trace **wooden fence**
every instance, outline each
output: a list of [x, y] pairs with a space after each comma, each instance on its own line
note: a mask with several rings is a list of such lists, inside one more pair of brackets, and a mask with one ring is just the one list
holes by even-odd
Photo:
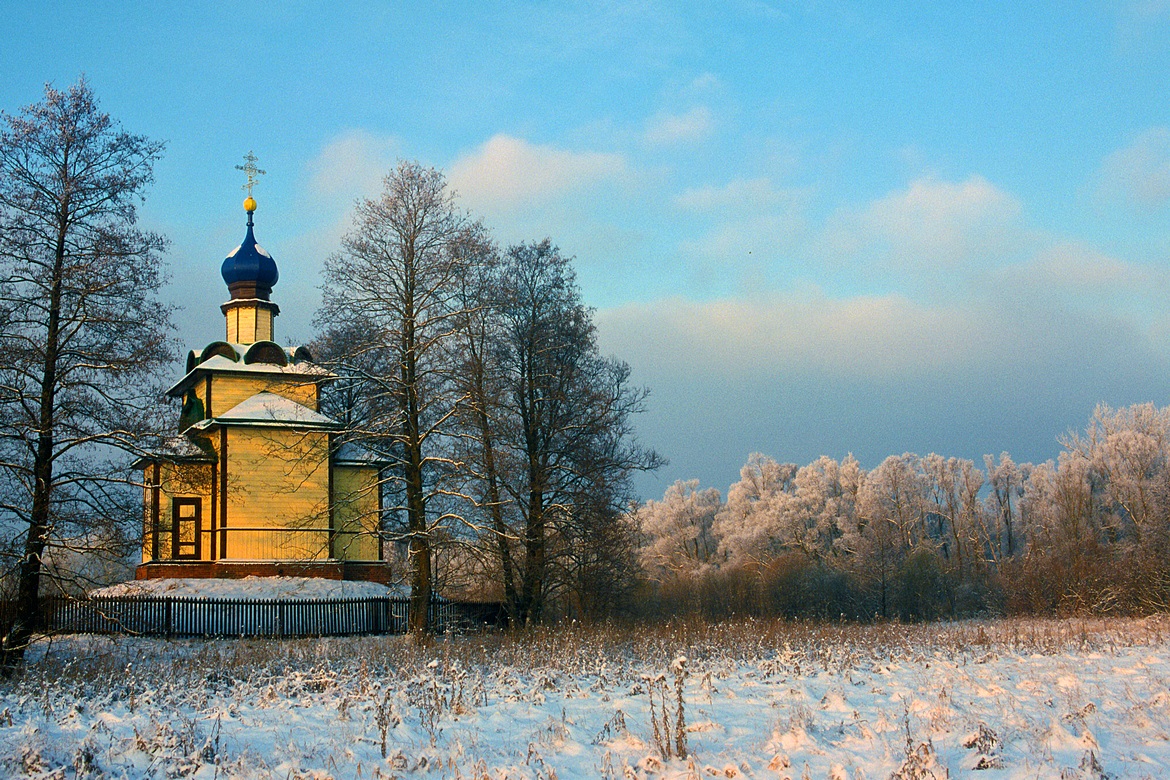
[[[55, 597], [42, 600], [44, 630], [62, 633], [116, 633], [171, 636], [268, 637], [292, 637], [406, 633], [409, 599], [384, 597], [302, 600], [255, 600], [219, 598], [141, 596], [121, 596], [72, 599]], [[440, 633], [474, 624], [485, 624], [475, 609], [478, 605], [462, 605], [442, 599], [432, 600], [429, 620], [433, 631]], [[8, 626], [14, 604], [0, 602], [0, 625]]]

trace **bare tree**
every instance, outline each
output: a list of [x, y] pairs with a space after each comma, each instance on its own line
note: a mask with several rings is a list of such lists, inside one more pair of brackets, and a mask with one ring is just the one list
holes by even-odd
[[[363, 335], [339, 358], [338, 373], [362, 381], [369, 411], [356, 434], [394, 461], [387, 493], [398, 498], [390, 512], [405, 516], [405, 538], [408, 542], [411, 592], [409, 627], [415, 634], [426, 631], [432, 591], [432, 530], [452, 518], [440, 506], [449, 492], [447, 478], [453, 470], [444, 440], [447, 428], [462, 400], [452, 383], [449, 342], [457, 333], [462, 309], [457, 296], [458, 281], [467, 271], [467, 254], [458, 250], [472, 223], [459, 211], [440, 171], [404, 161], [385, 178], [381, 196], [358, 203], [354, 227], [342, 242], [342, 250], [325, 261], [323, 307], [318, 316], [318, 324], [335, 327], [350, 325]], [[376, 365], [390, 366], [388, 372], [369, 370]]]
[[109, 538], [113, 531], [96, 528], [95, 523], [127, 518], [125, 506], [117, 506], [127, 480], [116, 451], [133, 448], [159, 396], [156, 372], [172, 358], [170, 310], [155, 297], [164, 279], [161, 261], [164, 238], [138, 228], [136, 207], [153, 178], [152, 167], [164, 145], [123, 131], [99, 106], [88, 84], [82, 80], [62, 92], [46, 85], [44, 99], [0, 120], [0, 344], [0, 463], [7, 489], [0, 499], [6, 526], [17, 531], [17, 618], [2, 640], [5, 665], [16, 662], [39, 623], [38, 603], [47, 556], [53, 547], [87, 546], [86, 539]]
[[[503, 262], [495, 305], [501, 326], [495, 356], [503, 389], [495, 418], [499, 431], [501, 483], [519, 526], [517, 555], [506, 545], [500, 545], [504, 568], [514, 567], [517, 574], [515, 604], [509, 611], [519, 623], [541, 621], [548, 597], [623, 559], [633, 560], [634, 535], [622, 524], [632, 496], [629, 479], [634, 471], [657, 468], [663, 459], [635, 442], [631, 417], [643, 409], [647, 391], [630, 385], [628, 365], [598, 354], [591, 312], [581, 302], [571, 263], [548, 241], [511, 246]], [[600, 540], [626, 540], [631, 549], [621, 550], [600, 545]], [[603, 562], [595, 558], [598, 552], [611, 556]], [[609, 571], [629, 569], [618, 565]], [[551, 577], [556, 570], [565, 576]]]
[[498, 440], [503, 427], [505, 378], [497, 357], [503, 348], [502, 324], [499, 315], [499, 298], [503, 288], [500, 258], [495, 246], [482, 235], [475, 235], [463, 244], [464, 250], [473, 256], [467, 272], [457, 283], [463, 311], [458, 349], [453, 355], [459, 384], [466, 400], [460, 419], [462, 435], [459, 448], [467, 482], [464, 493], [479, 515], [478, 536], [482, 544], [480, 552], [487, 561], [487, 567], [496, 571], [509, 621], [515, 621], [514, 609], [517, 603], [516, 576], [511, 547], [518, 540], [507, 519], [509, 500], [505, 492], [502, 474], [506, 458]]

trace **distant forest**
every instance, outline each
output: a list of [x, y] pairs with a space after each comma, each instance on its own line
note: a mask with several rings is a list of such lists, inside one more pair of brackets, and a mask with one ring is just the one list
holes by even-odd
[[724, 499], [716, 489], [700, 489], [696, 480], [675, 482], [660, 501], [648, 501], [631, 514], [642, 539], [637, 558], [645, 580], [638, 591], [638, 610], [660, 614], [700, 614], [713, 619], [738, 614], [831, 618], [896, 618], [911, 620], [991, 614], [1149, 613], [1170, 607], [1170, 410], [1147, 404], [1115, 409], [1099, 405], [1084, 433], [1065, 435], [1058, 460], [1037, 464], [1017, 464], [1006, 454], [985, 457], [982, 469], [970, 460], [908, 453], [889, 457], [868, 473], [850, 456], [839, 462], [825, 456], [800, 468], [754, 453]]

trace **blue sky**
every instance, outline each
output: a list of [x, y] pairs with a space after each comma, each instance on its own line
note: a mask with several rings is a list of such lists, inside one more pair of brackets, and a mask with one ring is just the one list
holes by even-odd
[[10, 112], [39, 99], [46, 80], [65, 87], [84, 72], [104, 107], [127, 128], [169, 143], [141, 217], [171, 238], [171, 286], [185, 340], [197, 346], [221, 334], [219, 262], [243, 235], [239, 161], [252, 148], [268, 172], [258, 190], [257, 236], [280, 264], [278, 338], [309, 340], [321, 262], [336, 246], [355, 198], [372, 194], [397, 157], [443, 167], [468, 210], [484, 218], [502, 243], [549, 236], [576, 259], [584, 299], [596, 308], [602, 347], [628, 361], [653, 394], [638, 429], [672, 464], [638, 485], [651, 498], [676, 478], [696, 477], [724, 491], [752, 450], [799, 463], [852, 452], [868, 467], [905, 450], [974, 458], [1008, 449], [1018, 461], [1055, 457], [1059, 433], [1083, 426], [1096, 403], [1170, 402], [1170, 0], [1091, 3], [414, 3], [274, 4], [0, 3], [0, 107]]

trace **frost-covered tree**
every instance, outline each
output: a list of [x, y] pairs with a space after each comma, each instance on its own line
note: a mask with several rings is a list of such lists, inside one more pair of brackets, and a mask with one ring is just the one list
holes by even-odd
[[1062, 452], [1057, 461], [1039, 464], [1032, 469], [1021, 504], [1021, 514], [1028, 518], [1029, 531], [1027, 551], [1017, 565], [1010, 567], [1009, 597], [1020, 599], [1022, 607], [1032, 610], [1079, 611], [1106, 607], [1102, 599], [1112, 600], [1105, 583], [1110, 574], [1103, 544], [1105, 537], [1100, 521], [1099, 497], [1091, 462], [1083, 453], [1074, 450]]
[[782, 464], [760, 453], [752, 453], [740, 472], [740, 480], [729, 487], [726, 505], [719, 511], [713, 523], [713, 532], [718, 540], [720, 561], [726, 566], [761, 567], [781, 552], [787, 540], [782, 525], [782, 520], [787, 504], [791, 500], [797, 468], [796, 464]]
[[1062, 438], [1065, 449], [1056, 461], [1034, 467], [1025, 485], [1020, 514], [1027, 531], [1026, 553], [1021, 565], [1011, 568], [1011, 578], [1031, 609], [1060, 610], [1156, 610], [1170, 606], [1170, 529], [1169, 410], [1143, 404], [1115, 410], [1103, 405], [1097, 408], [1084, 434], [1071, 433]]
[[984, 549], [991, 560], [995, 562], [1011, 558], [1023, 551], [1026, 539], [1022, 525], [1020, 504], [1032, 468], [1031, 464], [1016, 464], [1007, 452], [1002, 452], [997, 462], [991, 455], [984, 455], [987, 482], [991, 489], [986, 499], [986, 510], [983, 515], [984, 523], [980, 530], [980, 535]]
[[643, 567], [657, 579], [682, 574], [694, 574], [710, 561], [716, 551], [717, 543], [712, 531], [714, 520], [722, 505], [721, 493], [715, 488], [699, 489], [699, 480], [679, 480], [667, 488], [661, 501], [650, 500], [637, 509], [636, 516], [645, 541], [639, 553]]
[[822, 456], [812, 463], [798, 469], [794, 479], [794, 490], [791, 501], [787, 502], [781, 523], [788, 547], [797, 549], [811, 559], [820, 559], [833, 553], [838, 539], [843, 536], [845, 529], [856, 525], [858, 497], [864, 480], [864, 473], [856, 459], [850, 455], [839, 463], [832, 458]]
[[980, 529], [984, 524], [982, 516], [983, 506], [980, 495], [984, 485], [984, 474], [969, 460], [952, 457], [948, 458], [932, 453], [920, 461], [932, 506], [927, 530], [940, 546], [943, 558], [949, 562], [951, 571], [959, 578], [981, 567], [983, 558], [979, 546]]
[[926, 481], [922, 475], [918, 456], [907, 452], [900, 456], [890, 456], [868, 474], [859, 495], [858, 523], [847, 544], [853, 557], [849, 564], [857, 576], [872, 583], [877, 590], [878, 606], [881, 615], [886, 618], [891, 614], [893, 593], [899, 569], [912, 549], [928, 537], [925, 524], [929, 503]]
[[1098, 405], [1084, 436], [1071, 435], [1064, 440], [1065, 447], [1083, 453], [1100, 479], [1104, 497], [1111, 515], [1106, 522], [1111, 539], [1138, 549], [1147, 545], [1162, 547], [1170, 522], [1170, 408], [1158, 409], [1152, 404], [1148, 403], [1115, 410], [1105, 405]]

